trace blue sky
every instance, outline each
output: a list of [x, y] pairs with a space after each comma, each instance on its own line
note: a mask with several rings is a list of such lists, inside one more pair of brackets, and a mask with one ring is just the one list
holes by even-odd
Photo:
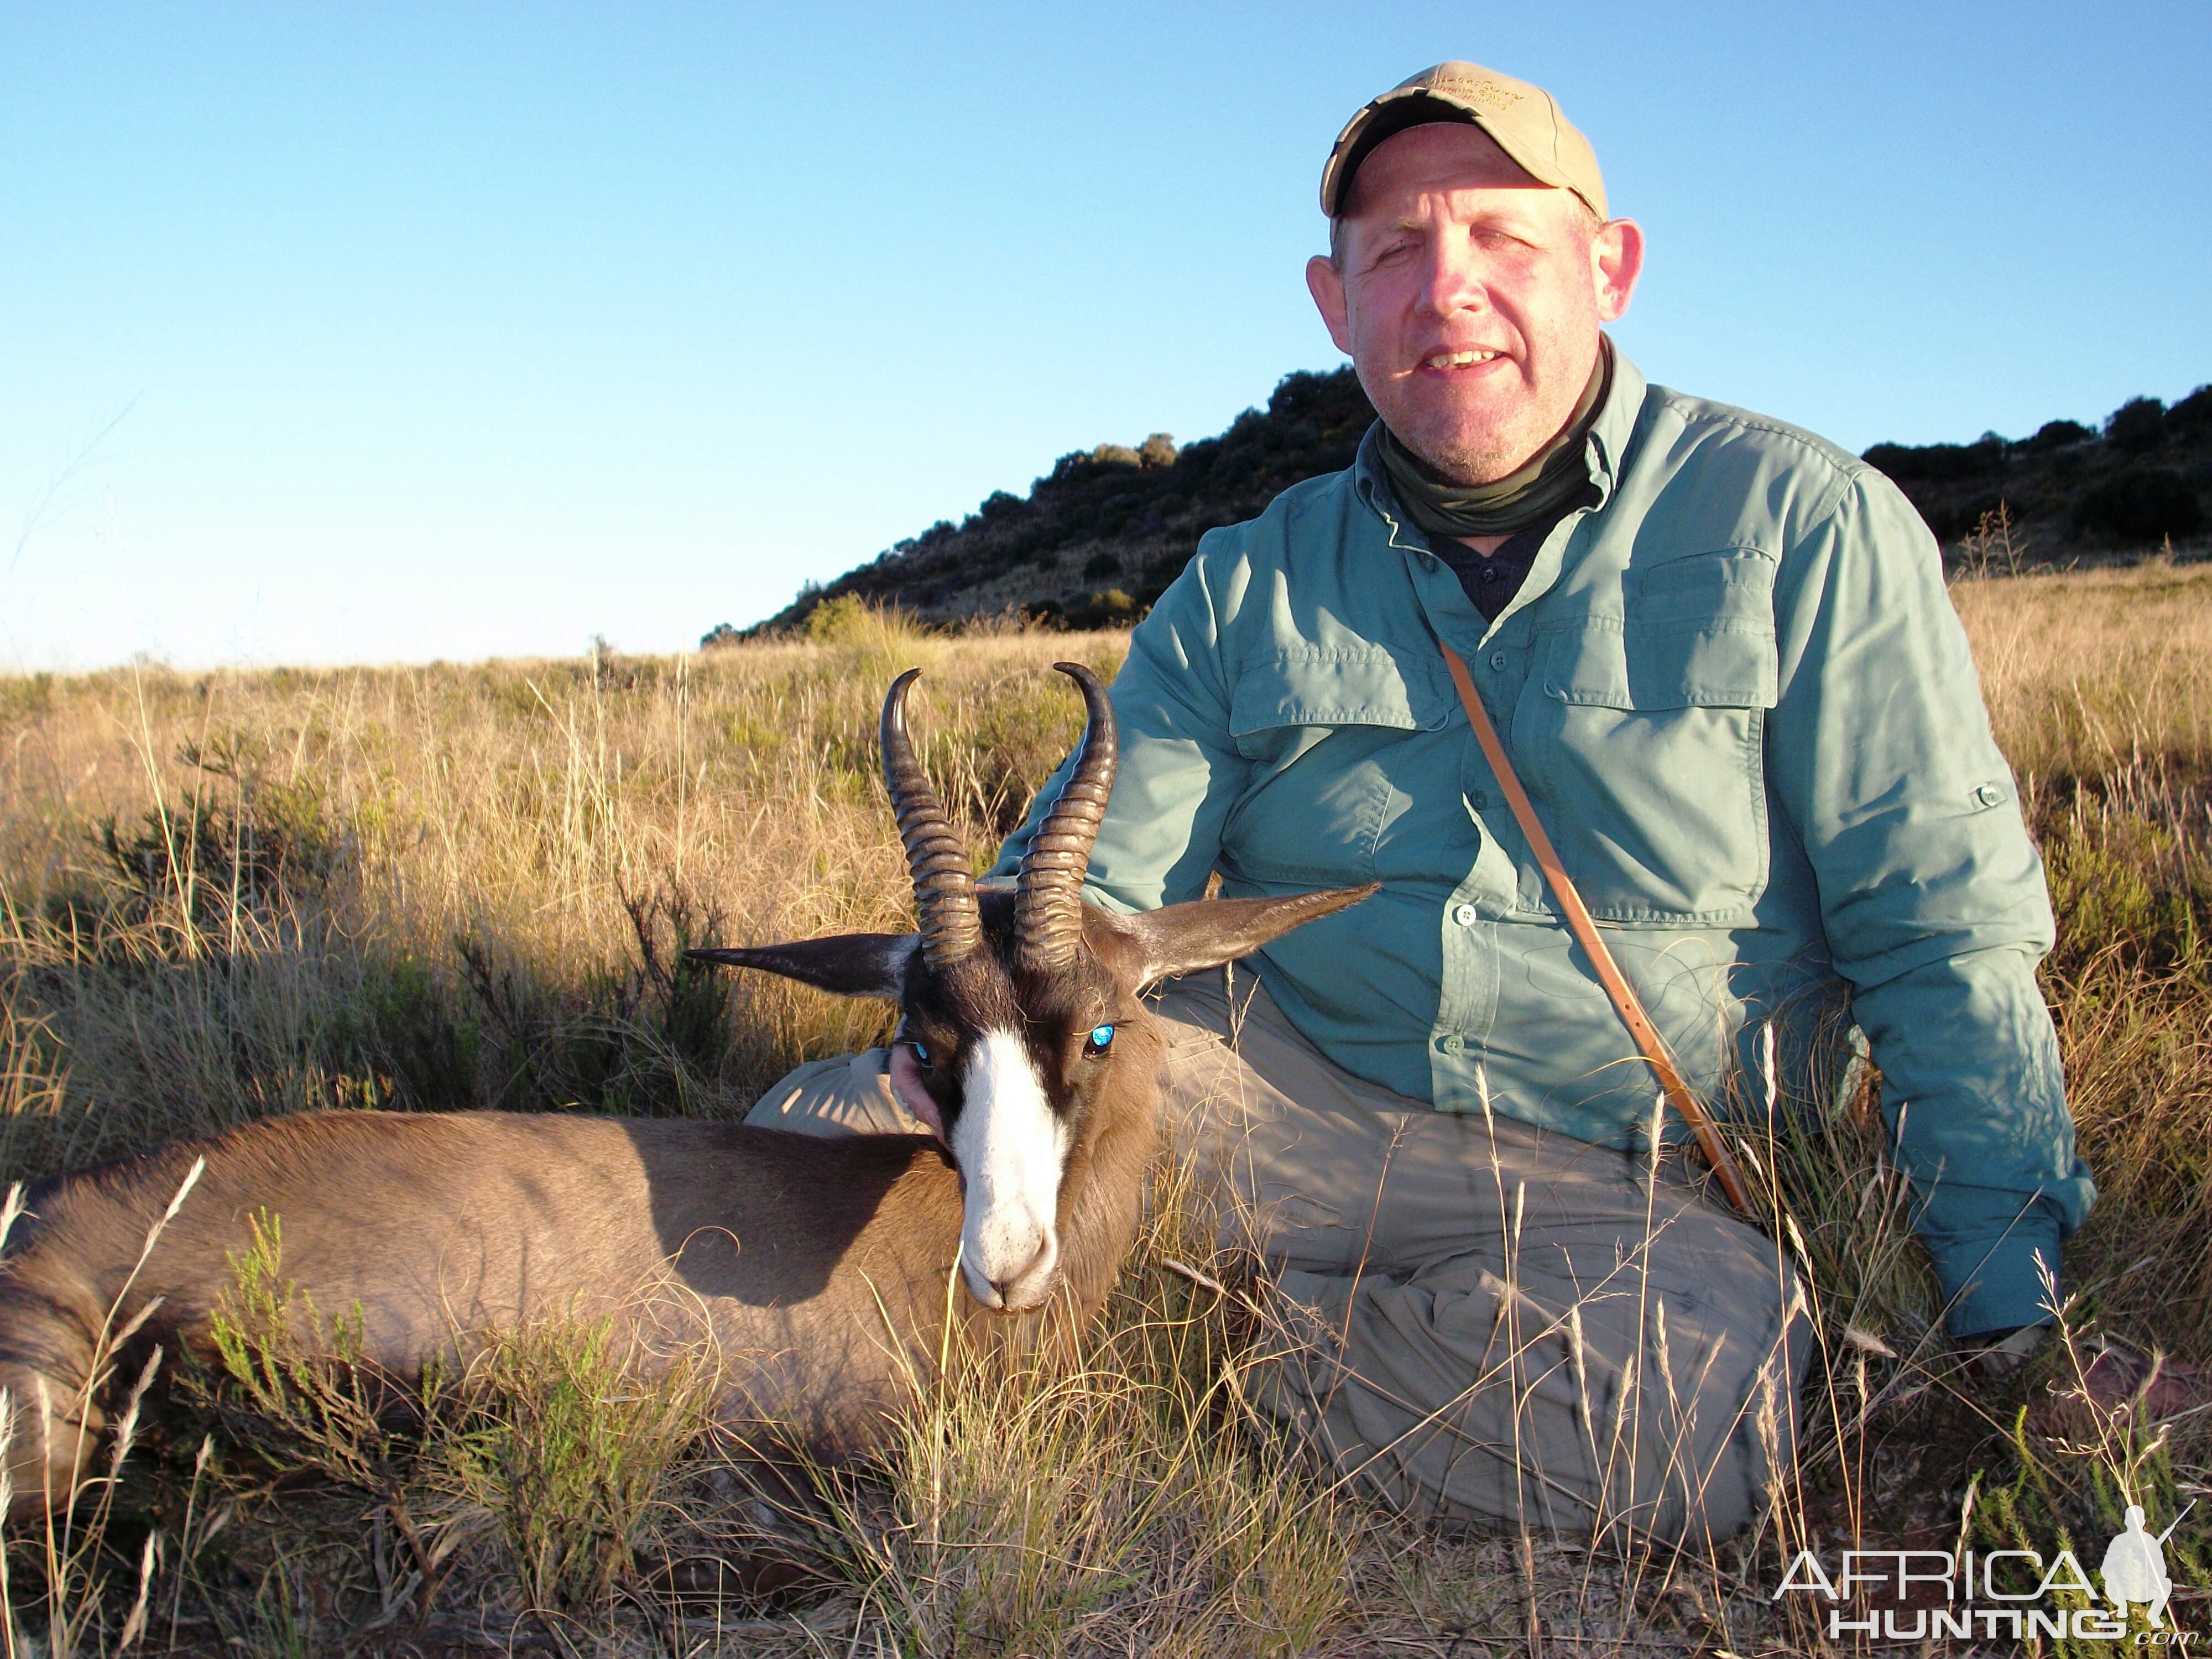
[[1652, 259], [1620, 340], [1653, 379], [1805, 423], [1850, 447], [2026, 432], [2055, 415], [2094, 421], [2137, 392], [2172, 398], [2212, 377], [2212, 13], [2193, 5], [1080, 5], [114, 7], [6, 0], [0, 21], [0, 666], [94, 668], [143, 651], [184, 665], [574, 654], [597, 633], [630, 650], [681, 649], [718, 621], [746, 622], [1000, 486], [1018, 490], [1072, 447], [1217, 431], [1288, 371], [1340, 362], [1310, 307], [1300, 268], [1324, 236], [1313, 193], [1335, 130], [1365, 98], [1437, 58], [1463, 56], [1547, 84], [1595, 143], [1616, 210], [1646, 224]]

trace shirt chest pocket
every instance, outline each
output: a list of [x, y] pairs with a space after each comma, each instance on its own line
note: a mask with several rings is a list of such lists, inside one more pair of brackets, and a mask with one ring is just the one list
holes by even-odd
[[1261, 884], [1322, 885], [1358, 883], [1375, 878], [1375, 849], [1394, 798], [1392, 781], [1407, 759], [1402, 751], [1408, 739], [1443, 730], [1452, 707], [1441, 665], [1407, 664], [1381, 647], [1364, 647], [1285, 653], [1245, 669], [1232, 687], [1229, 735], [1252, 767], [1248, 785], [1223, 825], [1223, 858], [1230, 872]]
[[1743, 920], [1767, 884], [1769, 854], [1763, 756], [1765, 717], [1777, 698], [1778, 655], [1771, 608], [1772, 561], [1762, 553], [1733, 552], [1680, 560], [1630, 577], [1626, 619], [1587, 617], [1564, 623], [1542, 637], [1537, 669], [1515, 709], [1514, 746], [1563, 861], [1595, 916], [1620, 921], [1723, 923]]

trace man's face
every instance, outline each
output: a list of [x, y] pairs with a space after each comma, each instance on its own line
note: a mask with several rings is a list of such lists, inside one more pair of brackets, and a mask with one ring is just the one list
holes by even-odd
[[1360, 381], [1389, 429], [1439, 472], [1464, 483], [1488, 483], [1510, 474], [1559, 432], [1570, 417], [1597, 359], [1600, 327], [1624, 313], [1642, 262], [1642, 234], [1632, 221], [1613, 221], [1601, 228], [1571, 192], [1539, 185], [1477, 127], [1453, 122], [1414, 126], [1382, 143], [1356, 174], [1338, 264], [1318, 257], [1308, 264], [1309, 287], [1336, 344], [1352, 357]]

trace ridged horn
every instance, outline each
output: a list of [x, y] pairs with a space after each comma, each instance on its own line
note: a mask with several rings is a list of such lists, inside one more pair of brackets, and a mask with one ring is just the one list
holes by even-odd
[[1054, 667], [1074, 681], [1085, 699], [1088, 718], [1073, 769], [1064, 788], [1035, 836], [1019, 866], [1015, 910], [1016, 960], [1027, 969], [1051, 970], [1073, 961], [1083, 929], [1081, 893], [1087, 866], [1118, 768], [1118, 733], [1112, 706], [1098, 678], [1083, 665], [1061, 661]]
[[921, 672], [912, 668], [897, 678], [888, 692], [882, 711], [880, 740], [884, 778], [915, 884], [922, 952], [932, 967], [942, 969], [968, 958], [981, 947], [981, 932], [975, 888], [966, 851], [917, 761], [906, 728], [906, 697]]

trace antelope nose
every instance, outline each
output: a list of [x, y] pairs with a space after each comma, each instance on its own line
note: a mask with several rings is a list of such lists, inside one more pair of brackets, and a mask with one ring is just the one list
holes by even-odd
[[1036, 1306], [1042, 1301], [1057, 1265], [1058, 1249], [1054, 1231], [1047, 1228], [1031, 1257], [1014, 1271], [991, 1279], [992, 1288], [998, 1293], [1002, 1306], [1009, 1310], [1020, 1310]]

